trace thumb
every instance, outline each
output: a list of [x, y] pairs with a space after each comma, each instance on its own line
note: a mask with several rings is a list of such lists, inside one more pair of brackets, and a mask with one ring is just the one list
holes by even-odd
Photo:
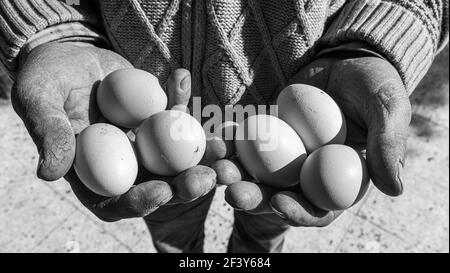
[[[366, 142], [366, 157], [371, 178], [376, 187], [384, 193], [391, 196], [397, 196], [401, 194], [404, 186], [401, 175], [405, 160], [408, 129], [411, 119], [411, 106], [408, 95], [401, 78], [396, 68], [384, 59], [377, 57], [362, 57], [360, 58], [352, 58], [340, 61], [333, 65], [328, 82], [328, 92], [336, 99], [347, 118], [347, 124], [354, 124], [353, 130], [348, 130], [347, 144], [354, 142]], [[367, 128], [367, 138], [365, 132]]]
[[174, 106], [179, 107], [188, 106], [191, 95], [191, 75], [189, 71], [185, 69], [179, 68], [181, 69], [177, 69], [172, 73], [167, 82], [167, 89], [169, 100], [168, 109], [172, 109]]
[[61, 93], [57, 91], [57, 87], [54, 81], [30, 81], [30, 77], [21, 77], [19, 75], [11, 95], [12, 104], [16, 112], [23, 121], [29, 133], [37, 147], [40, 156], [37, 171], [37, 176], [42, 179], [48, 181], [54, 181], [64, 176], [71, 168], [75, 154], [75, 137], [69, 120], [64, 109], [64, 99]]
[[401, 175], [404, 165], [406, 153], [406, 147], [408, 135], [408, 129], [411, 119], [411, 106], [406, 92], [401, 81], [391, 80], [386, 82], [380, 87], [369, 105], [369, 114], [366, 119], [368, 127], [367, 148], [367, 160], [372, 179], [377, 188], [388, 195], [397, 196], [403, 192], [403, 183]]

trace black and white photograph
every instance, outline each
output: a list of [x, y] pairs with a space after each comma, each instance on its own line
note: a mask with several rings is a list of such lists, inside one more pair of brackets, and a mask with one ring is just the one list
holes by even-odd
[[175, 268], [214, 270], [232, 268], [267, 270], [277, 265], [269, 254], [282, 253], [449, 253], [449, 0], [0, 0], [0, 253], [176, 253], [184, 255], [169, 264]]

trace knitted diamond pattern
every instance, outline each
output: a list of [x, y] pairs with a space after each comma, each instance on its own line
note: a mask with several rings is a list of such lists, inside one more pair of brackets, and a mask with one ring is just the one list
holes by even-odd
[[[253, 103], [266, 104], [272, 101], [278, 92], [303, 64], [309, 61], [313, 54], [315, 41], [321, 36], [330, 7], [328, 1], [284, 0], [280, 1], [262, 0], [211, 0], [201, 1], [191, 0], [151, 1], [126, 0], [122, 1], [103, 1], [102, 8], [107, 31], [116, 50], [130, 60], [136, 67], [147, 70], [155, 74], [163, 84], [174, 69], [181, 67], [191, 70], [193, 78], [194, 95], [203, 96], [207, 102], [224, 105], [240, 103], [244, 104]], [[337, 0], [334, 5], [342, 5]]]

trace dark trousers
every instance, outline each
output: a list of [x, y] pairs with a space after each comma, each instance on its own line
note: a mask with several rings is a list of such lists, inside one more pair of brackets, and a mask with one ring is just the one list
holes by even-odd
[[[186, 204], [171, 205], [159, 208], [157, 211], [144, 218], [152, 236], [153, 242], [158, 252], [169, 253], [196, 253], [203, 252], [204, 230], [204, 223], [214, 195], [214, 190], [207, 195], [193, 202]], [[247, 213], [234, 211], [234, 224], [228, 247], [228, 252], [235, 253], [258, 253], [281, 252], [284, 241], [284, 236], [289, 228], [279, 217], [274, 214], [270, 214], [252, 215]]]

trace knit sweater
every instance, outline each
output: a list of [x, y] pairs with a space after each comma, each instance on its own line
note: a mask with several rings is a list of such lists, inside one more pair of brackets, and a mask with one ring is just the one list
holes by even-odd
[[0, 60], [13, 77], [20, 67], [20, 63], [33, 48], [44, 43], [61, 40], [72, 40], [90, 42], [106, 41], [112, 49], [128, 59], [134, 66], [152, 72], [163, 84], [174, 69], [181, 67], [191, 70], [194, 95], [203, 97], [210, 103], [227, 104], [268, 103], [298, 70], [310, 62], [320, 50], [355, 41], [362, 41], [372, 46], [397, 68], [409, 93], [413, 91], [430, 66], [436, 53], [445, 45], [448, 39], [448, 0], [235, 0], [64, 0], [1, 0], [0, 5]]

